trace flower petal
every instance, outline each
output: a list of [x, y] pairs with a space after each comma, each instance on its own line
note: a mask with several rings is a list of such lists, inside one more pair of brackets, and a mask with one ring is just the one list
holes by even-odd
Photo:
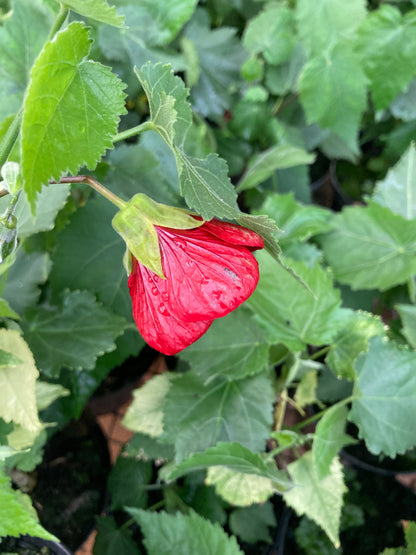
[[207, 320], [193, 322], [183, 321], [177, 315], [172, 313], [166, 300], [167, 280], [162, 279], [133, 259], [133, 268], [128, 283], [133, 306], [133, 315], [140, 333], [149, 345], [155, 349], [167, 355], [173, 355], [189, 346], [205, 333], [213, 321]]
[[199, 228], [188, 230], [171, 230], [164, 228], [157, 228], [162, 257], [162, 265], [166, 279], [165, 297], [171, 312], [184, 321], [193, 322], [200, 320], [211, 320], [218, 317], [224, 316], [236, 308], [252, 294], [258, 282], [259, 276], [257, 261], [248, 248], [227, 243], [205, 230], [205, 224]]
[[254, 231], [238, 225], [214, 219], [206, 222], [203, 226], [204, 230], [227, 243], [236, 245], [245, 246], [251, 250], [264, 248], [264, 239]]

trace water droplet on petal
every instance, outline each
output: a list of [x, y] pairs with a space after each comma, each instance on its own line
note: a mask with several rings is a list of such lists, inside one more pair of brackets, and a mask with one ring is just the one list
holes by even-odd
[[169, 296], [167, 292], [163, 292], [162, 294], [162, 298], [166, 303], [169, 300]]
[[158, 288], [154, 286], [151, 290], [152, 294], [154, 295], [158, 295], [159, 292]]
[[149, 283], [153, 283], [153, 277], [152, 276], [148, 276], [147, 280], [148, 280]]
[[158, 309], [159, 313], [165, 316], [169, 316], [170, 314], [166, 307], [164, 303], [161, 303], [158, 307]]
[[175, 237], [173, 240], [174, 242], [179, 248], [184, 249], [186, 248], [186, 241], [178, 237]]
[[156, 283], [160, 281], [160, 280], [159, 276], [155, 275], [154, 277], [153, 275], [153, 281]]

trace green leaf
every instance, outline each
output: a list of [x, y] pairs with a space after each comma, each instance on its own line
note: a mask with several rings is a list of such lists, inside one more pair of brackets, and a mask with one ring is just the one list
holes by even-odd
[[369, 339], [376, 335], [385, 335], [385, 330], [384, 325], [380, 318], [362, 311], [352, 311], [343, 326], [335, 337], [326, 358], [326, 362], [334, 373], [340, 378], [345, 378], [351, 380], [355, 379], [354, 363], [360, 353], [367, 350]]
[[11, 309], [9, 305], [5, 299], [0, 299], [0, 317], [3, 318], [10, 318], [18, 320], [19, 319], [19, 315]]
[[23, 326], [25, 338], [32, 349], [39, 367], [47, 374], [53, 376], [58, 374], [63, 365], [74, 369], [93, 369], [98, 356], [115, 349], [114, 339], [122, 334], [127, 325], [125, 319], [106, 310], [97, 302], [92, 294], [86, 291], [65, 291], [62, 295], [60, 306], [39, 306], [26, 311], [26, 319]]
[[111, 471], [108, 480], [108, 486], [111, 496], [111, 509], [116, 510], [121, 509], [126, 506], [141, 508], [146, 508], [147, 504], [147, 492], [144, 486], [150, 482], [152, 475], [152, 463], [146, 462], [126, 457], [118, 457], [115, 465]]
[[224, 467], [236, 473], [251, 475], [258, 477], [264, 478], [276, 484], [287, 488], [290, 484], [286, 474], [278, 469], [274, 463], [267, 464], [261, 456], [253, 452], [239, 443], [233, 443], [219, 442], [214, 446], [201, 453], [195, 453], [182, 462], [178, 464], [168, 467], [162, 471], [162, 476], [165, 480], [170, 481], [174, 480], [188, 473], [216, 466]]
[[305, 241], [314, 235], [328, 231], [331, 227], [329, 222], [331, 215], [329, 211], [320, 207], [311, 205], [303, 205], [294, 199], [293, 193], [288, 193], [284, 195], [274, 193], [268, 195], [259, 212], [268, 216], [275, 221], [279, 228], [277, 235], [279, 240], [282, 244], [286, 244], [290, 241]]
[[39, 373], [36, 367], [33, 356], [27, 344], [18, 332], [13, 330], [0, 329], [0, 346], [1, 350], [11, 354], [22, 362], [18, 363], [4, 364], [0, 367], [0, 417], [7, 422], [12, 421], [21, 425], [31, 431], [39, 431], [41, 425], [39, 420], [36, 406], [35, 391], [35, 383]]
[[272, 539], [269, 532], [269, 527], [276, 528], [277, 524], [273, 505], [269, 502], [245, 508], [234, 509], [230, 514], [229, 523], [231, 532], [239, 537], [242, 541], [254, 544], [258, 542], [264, 542], [271, 543]]
[[163, 408], [166, 395], [169, 390], [171, 381], [165, 372], [163, 375], [155, 376], [133, 392], [133, 400], [126, 412], [122, 424], [127, 428], [133, 431], [142, 433], [153, 437], [157, 437], [161, 435], [163, 431]]
[[157, 441], [157, 439], [150, 437], [141, 433], [135, 433], [125, 447], [124, 450], [127, 456], [134, 457], [138, 460], [156, 460], [156, 459], [164, 461], [172, 460], [174, 457], [174, 453], [173, 446], [168, 444], [163, 444]]
[[358, 155], [357, 138], [361, 116], [366, 106], [366, 79], [357, 56], [351, 49], [349, 45], [338, 44], [330, 51], [323, 52], [308, 61], [304, 67], [300, 77], [299, 85], [300, 99], [306, 114], [307, 123], [317, 123], [322, 127], [330, 130], [341, 138]]
[[416, 47], [416, 11], [412, 10], [403, 16], [398, 8], [384, 3], [380, 8], [370, 13], [363, 22], [359, 30], [359, 39], [357, 45], [357, 50], [362, 58], [365, 71], [370, 80], [370, 88], [376, 109], [380, 110], [387, 107], [398, 94], [406, 89], [416, 72], [416, 61], [413, 53]]
[[237, 203], [237, 196], [228, 176], [228, 167], [225, 161], [216, 154], [211, 153], [206, 158], [202, 159], [197, 158], [186, 155], [183, 151], [177, 150], [176, 152], [178, 163], [180, 169], [181, 191], [189, 207], [199, 213], [204, 220], [209, 220], [215, 217], [225, 219], [236, 219], [239, 215], [239, 209]]
[[192, 121], [192, 116], [191, 107], [187, 99], [189, 92], [180, 78], [173, 75], [171, 65], [153, 64], [149, 62], [139, 69], [135, 69], [136, 74], [145, 92], [149, 102], [150, 113], [150, 117], [158, 132], [171, 148], [174, 145], [178, 146], [183, 145], [186, 135]]
[[389, 170], [384, 180], [378, 182], [373, 192], [372, 199], [379, 204], [387, 207], [397, 214], [408, 220], [416, 220], [416, 148], [413, 142], [405, 153], [394, 167]]
[[98, 532], [94, 545], [94, 552], [103, 555], [140, 555], [140, 552], [134, 540], [132, 539], [130, 529], [125, 527], [118, 528], [114, 519], [110, 517], [99, 517], [97, 526]]
[[296, 486], [283, 494], [286, 503], [295, 510], [299, 516], [305, 515], [317, 523], [326, 533], [336, 547], [340, 547], [339, 533], [342, 503], [342, 498], [346, 489], [343, 480], [342, 466], [338, 459], [334, 459], [331, 468], [331, 474], [320, 480], [314, 465], [311, 452], [307, 452], [295, 462], [288, 465], [289, 472]]
[[416, 79], [413, 79], [409, 85], [406, 91], [399, 94], [391, 104], [389, 108], [392, 114], [396, 119], [400, 119], [406, 122], [413, 122], [416, 118]]
[[57, 243], [52, 259], [52, 268], [50, 279], [53, 290], [57, 293], [66, 288], [73, 290], [81, 289], [87, 289], [97, 294], [98, 300], [103, 303], [106, 307], [132, 321], [131, 299], [128, 291], [126, 271], [123, 266], [122, 261], [125, 250], [125, 245], [123, 241], [111, 227], [111, 220], [115, 212], [115, 207], [103, 198], [99, 197], [95, 199], [91, 199], [71, 217], [70, 223], [57, 237]]
[[304, 164], [311, 164], [315, 160], [315, 156], [298, 147], [291, 145], [276, 145], [254, 156], [249, 162], [246, 170], [238, 184], [237, 191], [240, 192], [254, 187], [262, 183], [272, 176], [276, 170], [292, 167]]
[[192, 369], [208, 382], [218, 375], [225, 377], [231, 380], [242, 378], [258, 373], [264, 370], [268, 364], [269, 345], [265, 341], [263, 332], [256, 324], [249, 312], [242, 310], [237, 310], [224, 317], [215, 321], [206, 333], [195, 343], [182, 352], [179, 356], [190, 363]]
[[218, 378], [207, 384], [191, 371], [179, 376], [173, 381], [165, 400], [164, 411], [164, 422], [165, 438], [171, 442], [175, 442], [176, 458], [178, 462], [195, 452], [203, 451], [221, 441], [239, 442], [244, 446], [256, 452], [263, 450], [272, 422], [272, 405], [274, 401], [274, 395], [269, 378], [264, 373], [236, 381], [230, 381]]
[[266, 9], [249, 21], [244, 32], [243, 41], [244, 47], [253, 54], [262, 54], [268, 63], [277, 65], [282, 63], [290, 58], [294, 49], [296, 42], [295, 26], [294, 15], [292, 10], [283, 6], [266, 6]]
[[8, 115], [16, 113], [20, 107], [32, 65], [41, 50], [46, 39], [53, 21], [51, 11], [47, 9], [43, 3], [37, 0], [15, 0], [11, 3], [12, 17], [4, 19], [0, 28], [0, 122]]
[[80, 22], [74, 22], [64, 30], [58, 33], [52, 42], [47, 43], [32, 69], [31, 79], [25, 100], [25, 108], [22, 126], [22, 171], [27, 195], [33, 211], [37, 194], [50, 179], [59, 180], [63, 173], [69, 172], [76, 173], [83, 164], [92, 170], [107, 148], [112, 148], [112, 138], [116, 132], [119, 116], [125, 111], [124, 104], [123, 84], [109, 68], [88, 59], [90, 44], [89, 32]]
[[33, 516], [33, 510], [28, 510], [26, 504], [23, 504], [18, 492], [13, 489], [9, 480], [0, 467], [0, 537], [10, 536], [17, 537], [28, 534], [37, 537], [53, 541], [58, 541], [58, 539], [47, 531], [38, 523], [37, 518]]
[[23, 315], [25, 308], [36, 303], [40, 293], [39, 285], [45, 282], [48, 276], [50, 265], [49, 254], [36, 252], [27, 255], [21, 247], [17, 252], [16, 261], [8, 271], [7, 280], [3, 293], [4, 298], [19, 315]]
[[402, 320], [403, 326], [403, 334], [406, 338], [411, 346], [416, 350], [416, 306], [400, 304], [395, 306], [396, 307]]
[[38, 411], [42, 411], [48, 407], [57, 399], [63, 397], [69, 396], [71, 392], [60, 384], [50, 383], [37, 380], [36, 385], [36, 403]]
[[258, 252], [257, 257], [260, 267], [260, 279], [257, 288], [247, 302], [248, 306], [254, 311], [256, 320], [266, 329], [268, 339], [274, 343], [283, 343], [292, 351], [303, 350], [307, 344], [320, 345], [331, 343], [342, 322], [344, 312], [340, 310], [340, 292], [334, 289], [329, 274], [317, 265], [312, 269], [301, 263], [290, 262], [290, 266], [312, 291], [313, 295], [297, 280], [292, 275], [279, 265], [264, 252]]
[[281, 250], [277, 241], [277, 232], [279, 231], [274, 221], [265, 215], [257, 215], [241, 213], [236, 219], [238, 224], [251, 229], [263, 237], [265, 248], [270, 255], [281, 264], [282, 263], [280, 259]]
[[414, 371], [416, 364], [416, 353], [400, 348], [391, 342], [385, 342], [381, 337], [375, 337], [370, 340], [368, 353], [362, 354], [355, 363], [357, 378], [353, 393], [354, 398], [349, 419], [358, 426], [360, 438], [365, 440], [367, 447], [371, 453], [378, 454], [383, 453], [393, 458], [416, 445], [416, 436], [413, 417], [416, 400], [416, 375]]
[[[250, 474], [230, 469], [224, 466], [214, 466], [208, 468], [207, 476], [205, 481], [206, 485], [214, 486], [216, 494], [229, 504], [242, 507], [247, 507], [255, 503], [264, 503], [276, 493], [276, 482], [272, 483], [272, 479], [254, 474]], [[287, 485], [279, 484], [278, 492], [287, 489]], [[286, 484], [288, 483], [286, 478]]]
[[317, 399], [316, 395], [317, 383], [318, 381], [317, 370], [309, 370], [302, 376], [296, 388], [296, 391], [294, 399], [297, 405], [301, 408], [315, 403]]
[[18, 357], [12, 353], [4, 350], [0, 348], [0, 367], [8, 367], [17, 366], [23, 363], [23, 361]]
[[127, 508], [128, 513], [140, 524], [144, 537], [144, 542], [148, 555], [169, 555], [173, 553], [181, 553], [181, 555], [210, 555], [217, 553], [223, 555], [242, 555], [236, 540], [233, 536], [229, 537], [218, 523], [213, 524], [200, 516], [192, 510], [186, 515], [178, 513], [173, 516], [164, 512], [152, 513], [140, 509]]
[[224, 26], [216, 29], [211, 29], [211, 23], [208, 13], [198, 8], [193, 18], [186, 27], [184, 33], [185, 37], [193, 43], [199, 62], [199, 81], [191, 88], [191, 94], [195, 111], [205, 117], [210, 116], [214, 118], [221, 117], [232, 103], [232, 93], [242, 81], [240, 70], [247, 54], [236, 35], [238, 29]]
[[347, 207], [333, 218], [333, 232], [323, 235], [320, 239], [325, 255], [334, 272], [335, 278], [342, 283], [346, 283], [354, 289], [379, 289], [383, 291], [408, 280], [411, 275], [416, 271], [416, 227], [412, 221], [405, 220], [402, 216], [394, 214], [390, 210], [371, 201], [368, 206]]
[[85, 17], [89, 18], [118, 27], [123, 25], [124, 17], [117, 15], [115, 6], [109, 6], [106, 0], [65, 0], [65, 4], [67, 7]]
[[314, 440], [312, 446], [313, 461], [317, 475], [320, 480], [324, 478], [330, 474], [332, 461], [343, 447], [354, 442], [352, 438], [344, 433], [348, 414], [348, 409], [344, 406], [339, 404], [333, 406], [328, 409], [318, 423], [315, 432]]

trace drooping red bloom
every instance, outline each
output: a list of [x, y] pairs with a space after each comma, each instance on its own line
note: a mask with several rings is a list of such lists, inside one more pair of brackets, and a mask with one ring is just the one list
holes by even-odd
[[173, 355], [187, 347], [201, 337], [207, 330], [215, 318], [224, 316], [236, 308], [252, 294], [258, 282], [259, 277], [258, 264], [251, 251], [264, 247], [264, 239], [252, 231], [240, 226], [215, 220], [211, 220], [194, 229], [174, 229], [156, 226], [161, 255], [163, 271], [166, 279], [161, 278], [144, 266], [133, 257], [133, 268], [128, 282], [133, 305], [133, 315], [140, 333], [150, 346], [167, 355]]

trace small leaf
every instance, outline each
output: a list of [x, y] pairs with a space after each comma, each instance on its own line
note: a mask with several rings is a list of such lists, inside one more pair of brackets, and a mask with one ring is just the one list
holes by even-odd
[[0, 417], [7, 422], [16, 422], [31, 431], [39, 431], [41, 425], [39, 420], [36, 406], [35, 391], [35, 383], [39, 373], [36, 367], [33, 356], [27, 344], [18, 332], [1, 328], [0, 333], [0, 347], [2, 351], [11, 354], [14, 358], [11, 364], [2, 364], [0, 367]]
[[58, 539], [44, 529], [33, 515], [34, 509], [30, 510], [22, 503], [17, 492], [12, 487], [9, 478], [5, 476], [0, 467], [0, 537], [12, 536], [17, 537], [27, 534], [53, 541], [58, 541]]
[[370, 87], [376, 109], [380, 110], [387, 107], [396, 96], [408, 86], [416, 71], [416, 61], [413, 53], [416, 47], [416, 15], [414, 10], [410, 10], [406, 15], [402, 15], [398, 7], [387, 4], [383, 4], [377, 9], [368, 14], [359, 29], [359, 39], [357, 43], [357, 50], [362, 58], [366, 73], [370, 80]]
[[74, 11], [85, 17], [98, 21], [119, 27], [123, 25], [124, 17], [116, 15], [116, 8], [108, 4], [106, 0], [65, 0], [65, 5]]
[[107, 148], [112, 148], [112, 138], [116, 132], [119, 116], [125, 111], [124, 104], [123, 84], [109, 68], [87, 59], [91, 41], [87, 28], [78, 22], [74, 22], [65, 29], [57, 34], [52, 42], [47, 43], [32, 69], [30, 83], [26, 94], [24, 115], [22, 125], [22, 170], [25, 190], [33, 212], [37, 195], [43, 185], [47, 185], [50, 179], [58, 180], [66, 172], [76, 173], [80, 167], [84, 165], [93, 170]]
[[166, 373], [158, 376], [155, 376], [141, 387], [133, 391], [133, 400], [124, 416], [123, 425], [128, 429], [148, 435], [152, 437], [157, 437], [161, 435], [163, 431], [163, 407], [165, 398], [170, 386], [170, 380]]
[[268, 363], [269, 347], [265, 340], [262, 330], [258, 327], [249, 313], [243, 310], [236, 310], [227, 316], [216, 320], [207, 332], [195, 343], [182, 352], [180, 357], [189, 362], [192, 368], [208, 382], [218, 374], [231, 380], [246, 377], [263, 371]]
[[110, 517], [97, 517], [98, 524], [97, 525], [98, 533], [94, 545], [94, 552], [103, 555], [142, 555], [133, 539], [132, 540], [130, 529], [125, 527], [119, 529], [114, 519]]
[[[250, 474], [237, 471], [224, 466], [214, 466], [208, 468], [207, 477], [205, 481], [206, 485], [214, 486], [216, 494], [228, 503], [234, 506], [247, 507], [255, 503], [264, 503], [276, 493], [276, 484], [269, 478], [254, 474]], [[278, 490], [288, 489], [280, 484]]]
[[316, 428], [312, 449], [314, 465], [319, 479], [325, 478], [330, 472], [332, 462], [341, 449], [343, 447], [354, 442], [352, 438], [344, 433], [348, 413], [348, 409], [342, 405], [334, 405], [327, 410], [324, 415], [319, 421]]
[[128, 506], [140, 508], [146, 508], [147, 502], [147, 493], [145, 486], [150, 482], [152, 475], [152, 463], [146, 462], [126, 457], [118, 457], [114, 467], [112, 469], [108, 478], [108, 486], [111, 496], [111, 510], [123, 509], [124, 506]]
[[384, 180], [378, 182], [373, 192], [372, 199], [379, 204], [387, 207], [395, 213], [408, 220], [416, 219], [416, 148], [413, 142], [396, 165], [389, 170]]
[[336, 279], [349, 285], [354, 289], [379, 289], [383, 291], [408, 280], [411, 275], [416, 272], [416, 227], [413, 222], [409, 221], [374, 202], [370, 202], [368, 206], [347, 207], [333, 218], [333, 231], [321, 236], [320, 240], [326, 257], [334, 272]]
[[255, 452], [263, 451], [272, 421], [272, 407], [274, 395], [269, 378], [264, 373], [236, 381], [230, 381], [218, 378], [207, 384], [191, 371], [177, 377], [172, 383], [164, 403], [164, 439], [175, 444], [177, 463], [193, 453], [205, 450], [221, 441], [238, 442]]
[[360, 355], [355, 364], [357, 379], [354, 387], [352, 409], [348, 418], [359, 427], [359, 437], [365, 440], [367, 447], [371, 453], [378, 454], [383, 453], [393, 458], [398, 454], [402, 454], [416, 445], [416, 434], [414, 424], [414, 408], [416, 401], [416, 375], [414, 371], [416, 364], [416, 353], [405, 349], [401, 349], [392, 342], [385, 342], [381, 337], [375, 337], [370, 340], [368, 353]]
[[311, 452], [307, 452], [295, 462], [288, 465], [289, 472], [296, 486], [283, 494], [286, 503], [295, 510], [298, 515], [305, 515], [316, 522], [326, 533], [336, 547], [340, 547], [339, 532], [343, 494], [346, 490], [343, 479], [342, 466], [338, 459], [334, 459], [330, 469], [332, 473], [323, 479], [319, 479], [316, 468], [313, 462]]
[[340, 308], [340, 293], [333, 288], [330, 276], [321, 268], [317, 265], [312, 269], [301, 263], [290, 262], [290, 266], [308, 286], [313, 295], [294, 277], [261, 250], [257, 255], [260, 268], [260, 279], [256, 290], [248, 300], [247, 305], [254, 311], [256, 320], [266, 329], [268, 339], [274, 343], [282, 343], [294, 351], [303, 350], [307, 344], [320, 345], [331, 343], [344, 318], [344, 313]]
[[70, 390], [66, 388], [59, 384], [50, 383], [37, 380], [36, 385], [36, 402], [38, 411], [42, 411], [51, 405], [55, 400], [59, 398], [68, 396], [71, 394]]
[[162, 471], [162, 477], [167, 480], [171, 481], [190, 472], [217, 466], [225, 467], [231, 471], [241, 474], [254, 475], [271, 481], [278, 485], [286, 488], [290, 486], [290, 482], [285, 473], [277, 469], [275, 463], [267, 464], [260, 455], [254, 453], [249, 449], [238, 443], [230, 443], [220, 442], [214, 446], [201, 453], [195, 453], [181, 463], [168, 467]]
[[39, 306], [26, 311], [26, 319], [23, 326], [25, 338], [33, 350], [38, 365], [47, 375], [54, 376], [59, 372], [62, 366], [77, 369], [92, 369], [98, 356], [115, 349], [114, 339], [122, 334], [126, 326], [126, 322], [124, 318], [115, 315], [105, 309], [97, 302], [92, 294], [86, 291], [65, 291], [62, 296], [60, 306]]
[[19, 315], [11, 309], [8, 303], [5, 299], [0, 299], [0, 317], [5, 318], [11, 318], [17, 320], [19, 319]]
[[178, 513], [173, 516], [164, 512], [153, 513], [138, 509], [127, 508], [128, 513], [140, 524], [144, 537], [144, 542], [148, 555], [167, 555], [173, 553], [179, 553], [183, 555], [210, 555], [217, 553], [223, 555], [243, 555], [234, 536], [229, 537], [218, 523], [214, 524], [203, 518], [192, 510], [186, 515]]
[[412, 305], [400, 304], [396, 306], [403, 323], [403, 334], [406, 338], [411, 346], [416, 350], [416, 306]]
[[[358, 58], [349, 45], [338, 44], [330, 51], [324, 51], [315, 57], [311, 58], [304, 67], [299, 80], [299, 89], [301, 102], [306, 114], [307, 123], [318, 123], [322, 128], [329, 129], [343, 140], [354, 152], [358, 154], [357, 138], [361, 116], [366, 106], [366, 79]], [[344, 116], [348, 112], [348, 119]]]
[[254, 187], [262, 183], [272, 176], [275, 171], [279, 169], [283, 169], [305, 164], [311, 164], [315, 160], [315, 156], [298, 147], [291, 145], [275, 145], [255, 156], [249, 162], [246, 170], [238, 184], [237, 191], [240, 192]]

